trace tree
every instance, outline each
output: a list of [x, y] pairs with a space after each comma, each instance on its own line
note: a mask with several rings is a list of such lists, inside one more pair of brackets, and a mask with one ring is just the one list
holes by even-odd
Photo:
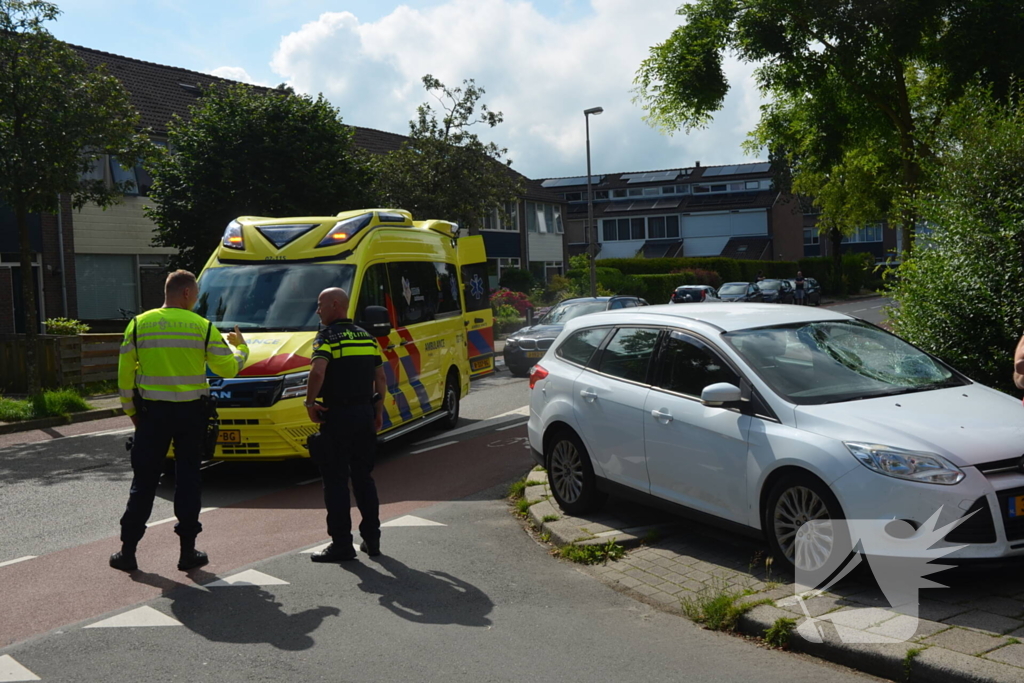
[[481, 123], [492, 128], [503, 121], [502, 113], [490, 110], [482, 103], [478, 119], [476, 115], [477, 102], [486, 92], [471, 79], [464, 81], [463, 86], [451, 89], [429, 74], [422, 79], [427, 91], [436, 97], [444, 113], [440, 121], [431, 106], [426, 103], [417, 108], [418, 120], [410, 122], [409, 139], [400, 149], [377, 159], [377, 191], [382, 200], [390, 206], [407, 209], [418, 219], [435, 218], [454, 221], [466, 230], [479, 225], [486, 214], [496, 208], [505, 213], [504, 204], [514, 202], [521, 191], [518, 175], [509, 168], [512, 160], [502, 159], [508, 151], [492, 143], [483, 143], [469, 128]]
[[[895, 201], [889, 202], [905, 232], [907, 249], [912, 245], [915, 225], [914, 199], [926, 180], [922, 164], [931, 153], [921, 134], [942, 117], [944, 107], [960, 96], [964, 85], [979, 77], [996, 88], [992, 92], [1005, 93], [1024, 67], [1020, 37], [1024, 22], [1018, 0], [868, 0], [808, 2], [801, 0], [698, 0], [677, 10], [687, 20], [642, 63], [635, 80], [637, 100], [646, 108], [648, 121], [669, 131], [705, 127], [722, 104], [729, 87], [722, 66], [724, 52], [733, 51], [742, 61], [757, 64], [756, 79], [762, 91], [792, 113], [815, 114], [822, 119], [806, 118], [804, 146], [787, 150], [796, 155], [821, 142], [832, 153], [833, 163], [819, 155], [810, 169], [825, 178], [850, 150], [864, 150], [865, 140], [878, 140], [887, 145], [885, 164], [894, 167], [896, 182]], [[780, 112], [768, 107], [763, 118]], [[829, 111], [828, 106], [839, 104], [839, 111]]]
[[175, 116], [168, 128], [168, 151], [150, 167], [154, 182], [149, 192], [154, 204], [146, 213], [156, 224], [155, 245], [177, 248], [178, 253], [171, 257], [171, 267], [199, 271], [216, 247], [229, 221], [243, 215], [284, 216], [333, 215], [343, 211], [372, 205], [370, 171], [364, 155], [352, 142], [353, 131], [343, 123], [337, 111], [322, 96], [297, 95], [287, 89], [263, 90], [240, 84], [226, 88], [208, 87], [193, 107], [188, 120]]
[[901, 266], [888, 291], [900, 304], [888, 312], [896, 332], [983, 383], [1015, 393], [1012, 377], [1014, 349], [1024, 327], [1024, 300], [1019, 291], [1024, 277], [1024, 152], [1024, 103], [1010, 92], [1006, 105], [996, 102], [990, 87], [970, 90], [963, 100], [951, 108], [929, 142], [935, 149], [937, 161], [928, 170], [934, 180], [928, 191], [921, 194], [918, 209], [923, 219], [936, 228]]
[[81, 180], [106, 153], [133, 162], [149, 153], [149, 139], [138, 131], [139, 119], [119, 81], [99, 69], [93, 70], [65, 44], [55, 39], [42, 25], [58, 16], [58, 7], [42, 0], [0, 0], [0, 198], [14, 210], [19, 238], [22, 291], [25, 314], [29, 392], [36, 393], [40, 390], [39, 364], [34, 360], [38, 321], [36, 295], [31, 270], [32, 261], [28, 217], [32, 213], [57, 213], [60, 195], [70, 195], [74, 207], [79, 208], [91, 201], [106, 206], [118, 201], [127, 188], [123, 185], [105, 185], [101, 180], [85, 181]]

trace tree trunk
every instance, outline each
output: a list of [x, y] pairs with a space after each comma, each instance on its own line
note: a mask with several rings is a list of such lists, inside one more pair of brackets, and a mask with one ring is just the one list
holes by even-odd
[[26, 367], [29, 396], [37, 394], [41, 392], [41, 382], [39, 368], [36, 357], [36, 348], [38, 333], [38, 325], [35, 283], [32, 268], [30, 237], [27, 219], [27, 210], [23, 201], [18, 201], [15, 206], [16, 222], [19, 235], [22, 294], [26, 336]]
[[833, 265], [833, 284], [834, 294], [838, 296], [844, 295], [843, 280], [842, 258], [841, 247], [843, 236], [842, 231], [836, 227], [832, 227], [829, 231], [829, 236], [831, 244]]

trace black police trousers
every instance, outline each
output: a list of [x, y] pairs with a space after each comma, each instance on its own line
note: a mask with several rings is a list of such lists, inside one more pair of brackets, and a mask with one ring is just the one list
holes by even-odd
[[325, 420], [321, 427], [321, 435], [330, 443], [331, 457], [319, 466], [322, 475], [328, 532], [333, 542], [344, 547], [352, 544], [349, 480], [362, 518], [358, 528], [362, 539], [370, 543], [380, 542], [379, 502], [375, 483], [371, 475], [373, 469], [376, 445], [375, 410], [371, 404], [351, 406], [332, 406], [322, 414]]
[[206, 411], [200, 401], [178, 402], [142, 400], [145, 412], [140, 411], [131, 452], [131, 464], [134, 472], [128, 503], [120, 522], [122, 544], [134, 547], [144, 535], [147, 522], [151, 514], [157, 487], [172, 440], [175, 448], [175, 476], [174, 511], [178, 521], [173, 530], [185, 541], [193, 541], [202, 529], [199, 519], [201, 504], [200, 481], [200, 466], [207, 421]]

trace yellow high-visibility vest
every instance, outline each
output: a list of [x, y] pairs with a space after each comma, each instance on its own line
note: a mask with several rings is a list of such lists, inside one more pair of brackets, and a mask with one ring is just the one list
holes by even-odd
[[118, 370], [118, 383], [121, 405], [127, 415], [134, 415], [133, 389], [138, 389], [143, 399], [176, 402], [197, 400], [209, 394], [206, 372], [207, 365], [215, 373], [223, 377], [235, 377], [243, 367], [249, 355], [248, 345], [241, 344], [234, 352], [211, 323], [192, 311], [179, 308], [158, 308], [146, 312], [133, 319], [126, 329], [120, 352]]

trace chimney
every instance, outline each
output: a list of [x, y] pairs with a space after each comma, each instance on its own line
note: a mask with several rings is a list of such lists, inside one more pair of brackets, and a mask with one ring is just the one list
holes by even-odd
[[695, 162], [695, 168], [699, 168], [701, 166], [701, 162], [699, 160]]

